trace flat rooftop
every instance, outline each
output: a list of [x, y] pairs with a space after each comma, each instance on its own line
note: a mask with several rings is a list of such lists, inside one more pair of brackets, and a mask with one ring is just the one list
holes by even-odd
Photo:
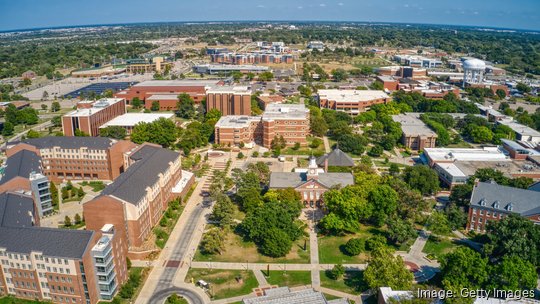
[[320, 99], [324, 99], [331, 100], [337, 102], [365, 102], [377, 99], [389, 98], [389, 95], [382, 91], [376, 90], [343, 90], [332, 89], [328, 90], [319, 90], [318, 94]]
[[215, 86], [221, 81], [217, 80], [151, 80], [147, 81], [144, 81], [137, 84], [132, 87], [150, 87], [171, 86]]
[[156, 101], [163, 100], [178, 100], [178, 94], [154, 94], [145, 99], [151, 101], [158, 100]]
[[288, 119], [292, 119], [296, 120], [301, 119], [307, 119], [308, 117], [309, 111], [304, 104], [292, 104], [274, 103], [270, 103], [265, 106], [265, 111], [262, 116], [263, 120]]
[[226, 116], [222, 116], [218, 121], [215, 126], [215, 127], [224, 128], [240, 128], [247, 127], [253, 122], [260, 122], [261, 120], [261, 116], [243, 116], [233, 115], [230, 115]]
[[217, 86], [207, 90], [207, 94], [213, 94], [226, 93], [244, 95], [251, 95], [251, 90], [246, 86]]
[[[124, 102], [124, 98], [104, 98], [106, 99], [101, 99], [97, 101], [93, 104], [91, 108], [77, 109], [64, 115], [64, 116], [71, 117], [81, 117], [90, 116], [110, 106], [119, 102]], [[79, 103], [89, 103], [93, 101], [91, 101], [82, 101]]]
[[419, 119], [419, 113], [403, 113], [405, 114], [393, 115], [392, 117], [393, 121], [397, 122], [401, 124], [401, 128], [405, 136], [418, 136], [435, 137], [437, 136], [436, 132], [435, 132], [428, 127], [426, 125], [423, 121]]
[[499, 123], [505, 125], [509, 127], [517, 133], [523, 136], [540, 137], [540, 132], [527, 126], [518, 123], [513, 121], [499, 121]]
[[132, 127], [139, 123], [143, 122], [146, 123], [150, 123], [162, 118], [170, 119], [175, 115], [171, 113], [127, 113], [113, 119], [110, 121], [102, 125], [100, 128], [103, 128], [111, 126]]
[[453, 164], [466, 176], [473, 176], [478, 169], [487, 168], [491, 168], [503, 172], [504, 176], [511, 177], [515, 175], [525, 175], [530, 174], [535, 175], [540, 174], [540, 167], [536, 164], [530, 161], [519, 161], [512, 160], [508, 161], [495, 162], [491, 161], [457, 161]]
[[425, 156], [435, 162], [444, 162], [467, 161], [488, 161], [492, 164], [493, 161], [506, 161], [510, 160], [509, 156], [505, 155], [498, 147], [486, 147], [482, 148], [425, 148], [424, 151]]
[[210, 70], [251, 70], [264, 71], [268, 71], [269, 67], [265, 66], [247, 65], [242, 65], [214, 64], [210, 64], [206, 65], [198, 65], [193, 67], [198, 68], [206, 68]]

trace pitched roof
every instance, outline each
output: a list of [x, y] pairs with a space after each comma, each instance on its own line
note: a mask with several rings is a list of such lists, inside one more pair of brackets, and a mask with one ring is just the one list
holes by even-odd
[[[288, 188], [290, 187], [295, 188], [307, 182], [308, 180], [307, 173], [303, 172], [271, 172], [270, 179], [269, 188]], [[325, 187], [330, 188], [337, 185], [341, 185], [343, 187], [354, 184], [354, 176], [350, 173], [319, 173], [317, 181], [325, 186]]]
[[538, 182], [537, 182], [532, 185], [527, 189], [529, 190], [536, 191], [540, 192], [540, 181]]
[[351, 167], [355, 166], [354, 161], [351, 157], [341, 150], [339, 148], [335, 148], [333, 151], [322, 156], [317, 159], [317, 165], [322, 166], [324, 165], [326, 159], [327, 161], [328, 159], [328, 166]]
[[6, 248], [6, 251], [27, 254], [33, 251], [43, 252], [43, 255], [66, 258], [82, 258], [93, 237], [93, 231], [85, 230], [63, 229], [38, 227], [34, 228], [22, 228], [0, 227], [0, 247]]
[[112, 195], [132, 204], [136, 204], [140, 199], [146, 195], [147, 187], [153, 186], [159, 180], [159, 174], [165, 171], [169, 168], [171, 162], [173, 162], [179, 157], [179, 153], [163, 148], [151, 145], [144, 145], [129, 157], [135, 162], [111, 184], [103, 190], [102, 195]]
[[34, 205], [33, 198], [29, 196], [17, 193], [6, 192], [1, 194], [0, 195], [0, 227], [33, 227]]
[[32, 145], [40, 149], [54, 147], [58, 147], [66, 149], [78, 149], [82, 147], [86, 147], [89, 149], [103, 150], [107, 149], [113, 145], [116, 141], [112, 139], [105, 137], [75, 137], [53, 136], [37, 138], [23, 140], [22, 142]]
[[31, 151], [25, 150], [21, 150], [7, 159], [6, 164], [6, 168], [4, 174], [0, 180], [0, 185], [18, 176], [28, 178], [31, 172], [41, 172], [40, 163], [40, 157], [35, 153]]
[[[522, 189], [499, 185], [495, 183], [481, 182], [474, 186], [470, 204], [473, 206], [505, 212], [512, 212], [517, 213], [523, 216], [527, 216], [540, 213], [540, 192], [530, 190]], [[509, 210], [511, 205], [513, 210]]]

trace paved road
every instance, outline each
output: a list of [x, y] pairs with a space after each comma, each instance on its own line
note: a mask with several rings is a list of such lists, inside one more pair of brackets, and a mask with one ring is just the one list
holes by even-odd
[[[176, 293], [183, 296], [193, 304], [203, 304], [204, 302], [202, 298], [196, 293], [186, 288], [178, 287], [173, 284], [178, 267], [166, 267], [159, 278], [157, 287], [154, 291], [152, 296], [148, 302], [152, 304], [162, 304], [169, 295]], [[181, 262], [186, 254], [193, 235], [197, 229], [197, 225], [204, 210], [202, 203], [196, 206], [186, 222], [183, 230], [181, 236], [176, 243], [170, 257], [169, 261], [176, 261]]]

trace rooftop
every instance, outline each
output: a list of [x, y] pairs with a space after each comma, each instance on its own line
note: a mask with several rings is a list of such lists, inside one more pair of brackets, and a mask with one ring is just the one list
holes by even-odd
[[328, 90], [319, 90], [318, 93], [320, 99], [326, 99], [331, 100], [337, 102], [365, 102], [377, 99], [389, 98], [389, 95], [382, 91], [376, 90], [343, 90], [332, 89]]
[[4, 248], [9, 252], [27, 254], [34, 252], [41, 252], [46, 256], [76, 259], [80, 259], [84, 254], [93, 237], [93, 231], [86, 230], [64, 229], [38, 227], [28, 228], [20, 228], [0, 227], [0, 248]]
[[261, 116], [244, 116], [230, 115], [228, 116], [222, 116], [218, 121], [215, 126], [215, 127], [226, 128], [240, 128], [247, 127], [253, 122], [260, 122], [261, 120]]
[[205, 86], [203, 87], [210, 86], [215, 86], [221, 81], [217, 80], [151, 80], [147, 81], [144, 81], [137, 84], [132, 87], [149, 87], [170, 86]]
[[328, 166], [351, 167], [355, 166], [354, 160], [348, 155], [338, 148], [335, 148], [333, 151], [322, 156], [317, 159], [317, 165], [322, 166], [324, 166], [326, 160], [327, 162], [328, 160]]
[[[270, 188], [295, 188], [303, 184], [308, 181], [307, 174], [304, 172], [272, 172], [270, 176], [270, 180], [269, 185]], [[354, 176], [350, 173], [320, 173], [318, 177], [317, 181], [322, 184], [327, 188], [331, 188], [334, 186], [340, 185], [343, 187], [354, 184]]]
[[150, 123], [162, 118], [170, 119], [175, 115], [171, 113], [126, 113], [111, 120], [100, 127], [101, 128], [112, 126], [132, 127], [139, 123]]
[[393, 115], [392, 117], [393, 121], [397, 122], [401, 124], [401, 128], [405, 136], [420, 136], [433, 137], [437, 137], [437, 134], [433, 130], [426, 126], [426, 125], [423, 121], [419, 119], [419, 113], [403, 113], [405, 114]]
[[264, 290], [266, 295], [257, 297], [244, 299], [243, 304], [328, 304], [349, 303], [345, 300], [339, 299], [328, 301], [321, 292], [311, 289], [307, 289], [296, 291], [292, 291], [287, 287], [282, 287], [278, 288]]
[[0, 194], [0, 227], [10, 227], [14, 228], [21, 227], [32, 227], [34, 223], [34, 203], [32, 197], [20, 193], [8, 192]]
[[26, 139], [21, 142], [34, 146], [39, 149], [49, 149], [55, 147], [66, 149], [79, 149], [84, 147], [89, 149], [100, 150], [105, 150], [111, 147], [111, 146], [118, 141], [109, 138], [103, 137], [75, 137], [53, 136], [44, 137], [31, 139]]
[[[97, 101], [93, 104], [91, 108], [85, 108], [77, 109], [64, 115], [64, 116], [71, 117], [81, 117], [90, 116], [97, 113], [110, 106], [119, 102], [125, 102], [123, 98], [107, 98], [105, 99], [101, 99]], [[80, 103], [89, 103], [93, 101], [91, 101], [84, 101]]]
[[165, 100], [173, 100], [177, 101], [178, 99], [178, 94], [154, 94], [145, 99], [149, 101], [153, 101], [158, 100], [156, 101]]
[[112, 195], [129, 203], [136, 204], [146, 195], [147, 188], [152, 186], [159, 180], [159, 176], [169, 168], [171, 162], [179, 158], [180, 154], [171, 150], [148, 144], [145, 144], [130, 155], [130, 159], [136, 161], [123, 173], [102, 191], [101, 195]]
[[251, 95], [251, 90], [246, 86], [217, 86], [207, 90], [207, 94], [214, 94], [225, 93], [236, 94], [247, 95]]
[[424, 151], [425, 156], [435, 162], [470, 161], [508, 161], [509, 157], [504, 154], [498, 147], [485, 147], [481, 148], [425, 148]]
[[0, 184], [3, 184], [8, 181], [16, 177], [28, 178], [32, 172], [41, 172], [41, 166], [40, 157], [34, 152], [23, 149], [10, 157], [6, 161], [6, 167], [3, 175], [0, 180]]
[[497, 162], [493, 161], [488, 161], [477, 160], [473, 161], [457, 161], [453, 163], [462, 172], [467, 176], [473, 176], [478, 169], [487, 168], [492, 168], [502, 172], [507, 177], [521, 176], [532, 175], [530, 176], [540, 175], [540, 168], [534, 163], [529, 161], [519, 160], [521, 161], [510, 160]]
[[286, 119], [307, 119], [309, 114], [309, 110], [305, 106], [304, 104], [290, 104], [274, 103], [270, 103], [266, 105], [265, 110], [262, 116], [263, 120]]
[[497, 209], [502, 211], [513, 212], [517, 213], [523, 216], [528, 216], [536, 214], [540, 214], [540, 192], [530, 190], [522, 189], [499, 185], [495, 183], [484, 182], [480, 182], [474, 186], [472, 196], [470, 202], [472, 206], [480, 206], [491, 209]]
[[523, 136], [540, 137], [540, 132], [527, 126], [518, 123], [513, 121], [508, 121], [504, 120], [498, 122], [509, 127], [517, 133]]

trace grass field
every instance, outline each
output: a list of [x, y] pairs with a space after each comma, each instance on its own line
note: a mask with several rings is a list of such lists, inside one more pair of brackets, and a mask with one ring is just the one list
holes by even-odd
[[[270, 270], [270, 275], [267, 279], [268, 283], [272, 285], [277, 285], [281, 287], [284, 286], [292, 287], [296, 286], [311, 285], [311, 271], [284, 271]], [[265, 272], [262, 273], [266, 274]]]
[[450, 240], [446, 238], [437, 238], [429, 237], [423, 250], [423, 252], [427, 254], [429, 258], [439, 259], [443, 255], [452, 251], [460, 245], [454, 243]]
[[258, 287], [258, 283], [254, 275], [251, 271], [248, 272], [239, 270], [199, 269], [190, 269], [186, 277], [186, 282], [191, 283], [202, 279], [211, 284], [210, 294], [213, 296], [212, 299], [220, 299], [233, 297], [243, 295], [250, 294], [254, 288]]
[[357, 294], [367, 289], [368, 289], [364, 281], [362, 271], [347, 271], [344, 276], [344, 277], [337, 280], [333, 280], [328, 276], [326, 271], [321, 271], [320, 274], [321, 282], [321, 286], [351, 294]]
[[[283, 258], [273, 258], [264, 256], [258, 252], [256, 245], [252, 242], [246, 242], [238, 235], [232, 232], [229, 232], [226, 239], [224, 252], [220, 255], [204, 255], [198, 249], [194, 258], [195, 261], [235, 262], [256, 263], [309, 263], [310, 254], [308, 238], [302, 238], [294, 243], [291, 252]], [[307, 248], [306, 252], [303, 250], [304, 240], [306, 240]]]

